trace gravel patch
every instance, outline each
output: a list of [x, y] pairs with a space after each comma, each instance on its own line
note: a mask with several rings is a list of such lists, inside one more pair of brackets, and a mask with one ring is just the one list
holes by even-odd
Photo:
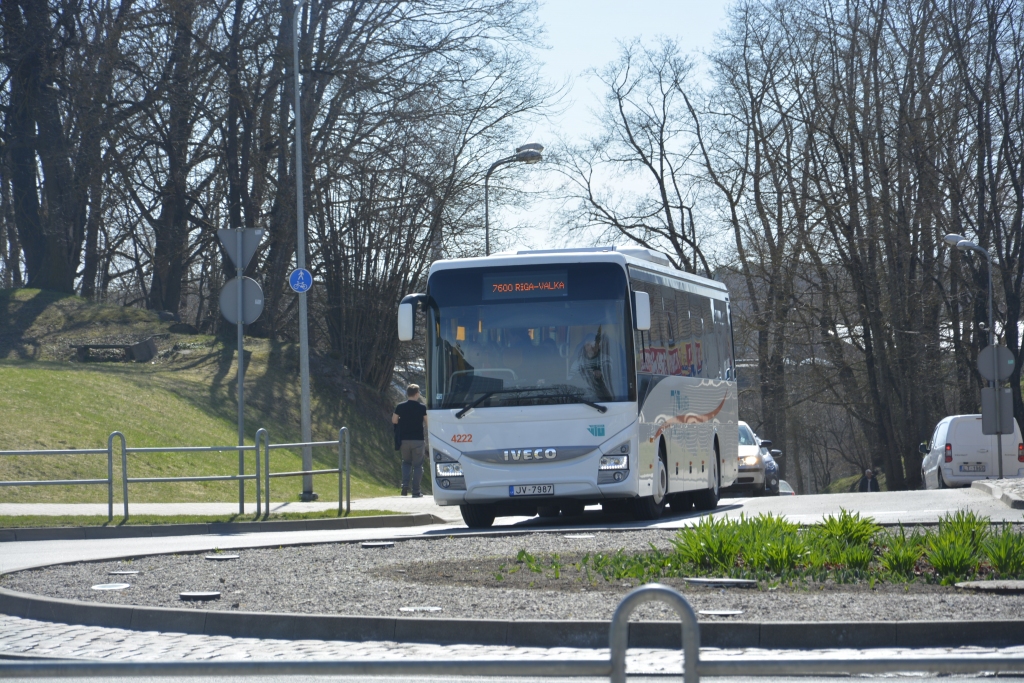
[[[238, 560], [210, 561], [201, 554], [157, 556], [129, 560], [71, 564], [20, 572], [0, 577], [1, 587], [50, 597], [116, 604], [180, 608], [352, 615], [532, 620], [541, 619], [609, 619], [620, 600], [637, 582], [627, 581], [606, 582], [599, 576], [592, 583], [568, 565], [585, 553], [669, 549], [673, 531], [648, 530], [625, 533], [594, 532], [593, 538], [565, 538], [566, 534], [552, 533], [495, 537], [448, 537], [443, 539], [398, 541], [390, 548], [362, 548], [358, 542], [295, 547], [231, 550]], [[907, 584], [761, 584], [757, 589], [690, 587], [675, 579], [666, 579], [686, 596], [696, 610], [742, 610], [726, 620], [767, 621], [966, 620], [1019, 619], [1024, 615], [1024, 596], [981, 595], [918, 582]], [[552, 552], [561, 556], [562, 574], [557, 580], [551, 568], [537, 574], [514, 562], [519, 550], [526, 549], [549, 567]], [[178, 594], [187, 591], [221, 591], [220, 600], [198, 603], [181, 601]], [[658, 605], [646, 605], [637, 612], [638, 619], [676, 619], [673, 612]], [[118, 591], [92, 591], [93, 584], [128, 582], [131, 588]], [[110, 575], [111, 571], [138, 570], [137, 575]], [[441, 610], [405, 611], [401, 608], [437, 608]]]

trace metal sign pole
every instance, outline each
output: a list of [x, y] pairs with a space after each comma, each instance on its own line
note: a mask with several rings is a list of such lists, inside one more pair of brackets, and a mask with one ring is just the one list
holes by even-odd
[[[244, 315], [243, 307], [244, 291], [244, 268], [246, 264], [240, 256], [236, 265], [236, 271], [239, 284], [237, 302], [237, 348], [238, 362], [237, 381], [238, 423], [238, 447], [244, 446]], [[239, 515], [244, 515], [244, 480], [239, 480]], [[243, 238], [244, 230], [239, 229], [236, 236], [237, 244], [237, 253], [240, 255], [244, 254], [243, 245]], [[240, 447], [238, 454], [239, 476], [244, 475], [244, 452]]]
[[[1001, 382], [998, 381], [998, 353], [992, 353], [993, 370], [990, 385], [995, 393], [994, 400], [995, 411], [999, 427], [996, 432], [997, 438], [997, 450], [998, 478], [1003, 479], [1002, 425], [999, 395]], [[988, 307], [989, 329], [989, 345], [995, 348], [996, 340], [994, 327], [993, 304], [992, 263], [991, 256], [986, 252], [986, 257], [988, 269]]]
[[[298, 44], [300, 33], [299, 29], [300, 11], [305, 0], [294, 3], [293, 16], [293, 65], [295, 81], [295, 133], [297, 237], [296, 260], [298, 269], [305, 269], [305, 236], [303, 194], [303, 162], [302, 157], [301, 96], [299, 72], [299, 53]], [[304, 444], [312, 441], [310, 407], [307, 308], [307, 300], [306, 291], [298, 293], [299, 299], [300, 382], [300, 409], [301, 439]], [[315, 500], [319, 497], [313, 492], [313, 477], [307, 474], [303, 479], [303, 490], [300, 499], [306, 501]], [[302, 467], [304, 471], [312, 470], [311, 446], [302, 446]]]

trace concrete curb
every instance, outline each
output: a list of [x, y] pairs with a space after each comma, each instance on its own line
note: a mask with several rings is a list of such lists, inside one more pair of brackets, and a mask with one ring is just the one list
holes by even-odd
[[993, 484], [985, 480], [977, 480], [972, 483], [972, 487], [987, 493], [1005, 504], [1012, 509], [1020, 509], [1024, 510], [1024, 499], [1011, 492], [1005, 491], [1000, 487]]
[[[412, 643], [604, 648], [609, 644], [609, 621], [517, 621], [290, 614], [126, 606], [57, 599], [0, 589], [0, 613], [33, 620], [144, 631], [148, 630], [234, 637], [295, 640], [393, 641]], [[701, 622], [701, 646], [706, 647], [733, 648], [797, 649], [908, 647], [1006, 647], [1024, 644], [1024, 620], [997, 621], [914, 622]], [[681, 629], [678, 622], [631, 622], [628, 646], [652, 648], [681, 648]]]
[[396, 515], [254, 522], [148, 525], [117, 527], [46, 527], [11, 529], [0, 529], [0, 542], [129, 538], [198, 535], [225, 535], [290, 531], [331, 530], [407, 527], [450, 523], [432, 513], [413, 513]]

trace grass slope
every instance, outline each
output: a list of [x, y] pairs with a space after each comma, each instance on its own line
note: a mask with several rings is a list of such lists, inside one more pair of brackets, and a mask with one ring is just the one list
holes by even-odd
[[[123, 431], [129, 447], [234, 445], [237, 441], [236, 353], [215, 337], [169, 334], [168, 326], [149, 311], [88, 303], [80, 298], [33, 290], [0, 290], [0, 450], [103, 448], [111, 431]], [[344, 369], [329, 359], [311, 357], [313, 439], [334, 440], [341, 425], [352, 430], [353, 498], [390, 494], [399, 468], [390, 443], [389, 406], [374, 392], [346, 378]], [[294, 345], [246, 339], [246, 435], [250, 444], [257, 429], [266, 427], [274, 444], [299, 441], [298, 354]], [[105, 477], [106, 455], [6, 456], [0, 458], [0, 481]], [[129, 476], [205, 476], [238, 473], [237, 453], [165, 454], [130, 454]], [[237, 501], [237, 482], [189, 482], [132, 485], [129, 496], [132, 502]], [[155, 335], [160, 354], [152, 363], [77, 363], [71, 343], [129, 343]], [[0, 487], [0, 502], [105, 502], [105, 486]], [[273, 472], [301, 470], [301, 453], [276, 449], [270, 457]], [[272, 481], [273, 500], [295, 500], [301, 489], [301, 478], [283, 478]], [[318, 474], [313, 483], [322, 500], [337, 500], [337, 477]], [[316, 468], [337, 467], [337, 450], [322, 448], [313, 451]], [[115, 450], [115, 497], [120, 500], [120, 456]], [[254, 501], [254, 483], [247, 482], [247, 500]], [[246, 472], [254, 472], [252, 454], [247, 454]]]

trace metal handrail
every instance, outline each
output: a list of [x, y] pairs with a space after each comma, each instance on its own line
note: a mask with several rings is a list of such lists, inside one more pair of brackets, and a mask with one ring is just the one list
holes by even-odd
[[57, 449], [35, 450], [18, 450], [0, 451], [0, 456], [67, 455], [107, 455], [107, 477], [103, 479], [71, 479], [49, 480], [0, 481], [0, 487], [17, 486], [85, 485], [99, 485], [106, 484], [108, 495], [108, 522], [113, 520], [113, 489], [114, 485], [112, 451], [108, 449]]
[[[356, 660], [268, 661], [82, 661], [53, 660], [0, 662], [0, 678], [39, 678], [161, 676], [351, 676], [357, 675], [396, 676], [513, 676], [560, 677], [610, 676], [612, 667], [609, 660], [488, 660], [411, 660], [365, 661]], [[746, 659], [703, 661], [698, 674], [707, 677], [729, 676], [734, 677], [828, 676], [867, 674], [923, 672], [941, 674], [1024, 673], [1024, 657], [948, 657], [919, 658], [903, 656], [898, 658]]]
[[[264, 445], [264, 472], [265, 506], [263, 514], [264, 518], [269, 517], [271, 507], [270, 482], [271, 478], [277, 478], [324, 474], [338, 474], [338, 514], [350, 514], [351, 508], [351, 486], [350, 479], [351, 473], [350, 432], [346, 426], [339, 429], [338, 439], [333, 441], [304, 442], [284, 444], [270, 444], [268, 440]], [[329, 469], [290, 471], [292, 472], [271, 472], [270, 461], [270, 453], [271, 449], [317, 447], [324, 446], [338, 446], [338, 467]]]
[[[239, 514], [244, 514], [244, 481], [255, 481], [257, 516], [263, 510], [264, 486], [266, 503], [266, 516], [270, 515], [270, 478], [338, 473], [339, 514], [351, 512], [351, 434], [347, 427], [341, 427], [337, 441], [272, 444], [267, 429], [261, 428], [256, 432], [253, 445], [225, 446], [128, 447], [125, 435], [119, 431], [110, 432], [106, 448], [86, 449], [14, 450], [0, 452], [0, 456], [65, 455], [107, 455], [107, 477], [103, 479], [79, 479], [0, 481], [0, 486], [107, 485], [108, 494], [108, 522], [113, 520], [114, 490], [114, 441], [120, 441], [123, 509], [123, 521], [129, 520], [129, 484], [219, 481], [239, 481], [240, 487]], [[180, 477], [129, 477], [128, 454], [169, 453], [233, 452], [252, 451], [255, 455], [255, 474], [244, 474], [244, 462], [240, 462], [239, 475], [184, 476]], [[275, 449], [318, 446], [338, 446], [338, 467], [333, 469], [270, 473], [269, 458], [270, 450]], [[260, 453], [261, 446], [264, 452], [265, 472], [261, 472]]]
[[[257, 433], [254, 445], [214, 446], [128, 447], [124, 434], [118, 431], [112, 432], [108, 438], [108, 458], [112, 461], [114, 439], [120, 439], [122, 470], [123, 508], [124, 521], [129, 520], [129, 484], [144, 483], [168, 483], [214, 481], [240, 481], [239, 514], [244, 515], [244, 481], [256, 480], [257, 500], [257, 515], [260, 509], [260, 488], [259, 445], [261, 437], [266, 445], [270, 442], [266, 429], [260, 429]], [[244, 463], [240, 462], [240, 471], [238, 475], [220, 475], [169, 477], [130, 477], [128, 467], [128, 454], [160, 453], [242, 452], [250, 451], [255, 452], [256, 466], [256, 474], [244, 474]]]
[[642, 604], [659, 601], [668, 603], [676, 612], [681, 620], [684, 661], [684, 683], [698, 683], [700, 662], [699, 655], [700, 638], [698, 622], [694, 611], [686, 599], [677, 591], [665, 585], [659, 584], [648, 584], [634, 589], [623, 598], [613, 614], [610, 629], [610, 643], [611, 683], [626, 683], [626, 651], [628, 644], [629, 616]]
[[613, 683], [624, 681], [629, 617], [640, 604], [663, 600], [673, 607], [681, 619], [685, 683], [699, 683], [699, 676], [731, 676], [735, 677], [815, 675], [819, 676], [917, 672], [948, 674], [1024, 672], [1024, 657], [897, 657], [737, 659], [700, 662], [699, 656], [699, 627], [693, 610], [686, 599], [672, 588], [657, 584], [649, 584], [633, 590], [622, 600], [613, 615], [609, 631], [610, 659], [550, 660], [373, 660], [265, 661], [45, 661], [0, 663], [0, 678], [117, 677], [136, 676], [424, 676], [508, 676], [561, 677], [608, 676]]

